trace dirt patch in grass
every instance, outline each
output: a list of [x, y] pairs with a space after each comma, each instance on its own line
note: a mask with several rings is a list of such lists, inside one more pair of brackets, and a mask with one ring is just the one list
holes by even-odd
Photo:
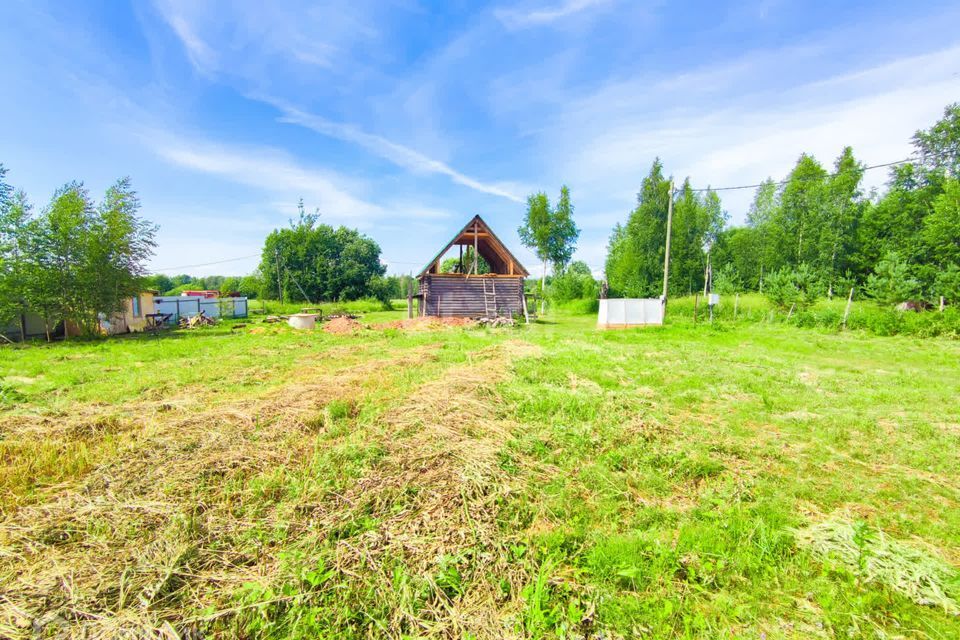
[[338, 335], [350, 335], [358, 333], [364, 329], [364, 325], [350, 318], [344, 317], [339, 317], [328, 321], [323, 324], [323, 331], [329, 334]]
[[472, 327], [477, 325], [476, 321], [469, 318], [449, 317], [442, 318], [436, 317], [418, 317], [416, 318], [399, 320], [372, 325], [371, 328], [380, 330], [391, 329], [398, 329], [408, 331], [434, 331], [454, 327]]

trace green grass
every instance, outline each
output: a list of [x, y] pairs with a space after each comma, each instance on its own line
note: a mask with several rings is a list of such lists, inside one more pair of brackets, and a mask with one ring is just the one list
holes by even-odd
[[[0, 635], [29, 637], [29, 622], [55, 611], [74, 634], [170, 628], [222, 637], [293, 638], [432, 637], [951, 638], [960, 636], [960, 453], [960, 342], [941, 338], [885, 337], [749, 319], [762, 302], [746, 298], [736, 323], [721, 311], [713, 324], [693, 321], [689, 301], [672, 301], [667, 327], [597, 332], [594, 316], [558, 314], [514, 330], [373, 331], [342, 337], [254, 323], [232, 332], [228, 327], [0, 350], [0, 584]], [[363, 321], [377, 322], [403, 314], [369, 310]]]
[[[785, 324], [797, 327], [822, 329], [837, 332], [845, 330], [882, 336], [911, 335], [922, 337], [939, 337], [960, 338], [960, 311], [955, 307], [947, 307], [942, 313], [938, 310], [900, 312], [890, 306], [882, 306], [870, 300], [854, 300], [844, 327], [844, 317], [847, 304], [846, 298], [820, 299], [811, 308], [798, 311], [775, 309], [765, 297], [755, 293], [739, 295], [724, 295], [714, 310], [714, 322]], [[687, 296], [671, 300], [669, 304], [670, 322], [677, 323], [709, 322], [709, 308], [702, 297]]]

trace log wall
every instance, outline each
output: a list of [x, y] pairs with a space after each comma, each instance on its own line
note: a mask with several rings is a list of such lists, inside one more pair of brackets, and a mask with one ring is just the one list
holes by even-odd
[[486, 315], [486, 309], [484, 291], [484, 281], [489, 292], [492, 282], [496, 292], [496, 305], [497, 313], [502, 316], [523, 315], [523, 280], [522, 276], [512, 277], [456, 276], [446, 275], [442, 276], [426, 275], [420, 279], [420, 292], [424, 305], [424, 315], [448, 317], [482, 317]]

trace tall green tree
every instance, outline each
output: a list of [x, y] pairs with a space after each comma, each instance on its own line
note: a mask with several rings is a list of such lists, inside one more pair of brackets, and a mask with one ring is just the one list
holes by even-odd
[[541, 294], [544, 290], [548, 263], [551, 257], [552, 211], [551, 205], [546, 194], [541, 192], [528, 196], [526, 212], [523, 224], [518, 229], [518, 233], [523, 244], [532, 250], [541, 261], [543, 266], [541, 281]]
[[96, 315], [123, 312], [125, 301], [141, 292], [146, 275], [145, 264], [155, 249], [157, 227], [139, 216], [141, 204], [129, 178], [125, 177], [119, 180], [107, 190], [104, 198], [91, 219], [85, 279], [87, 284], [87, 301]]
[[[826, 181], [826, 201], [824, 211], [824, 225], [820, 232], [820, 245], [818, 250], [828, 283], [828, 295], [832, 296], [838, 276], [850, 270], [853, 266], [851, 258], [855, 250], [856, 233], [863, 210], [862, 192], [860, 186], [863, 175], [863, 165], [856, 160], [851, 147], [847, 146], [836, 160], [833, 172]], [[829, 254], [829, 262], [823, 259]]]
[[788, 177], [781, 194], [781, 204], [773, 220], [772, 230], [776, 239], [777, 250], [783, 255], [788, 257], [790, 266], [809, 264], [815, 271], [823, 269], [826, 260], [819, 254], [820, 240], [819, 236], [825, 223], [827, 201], [825, 183], [827, 172], [813, 156], [803, 153]]
[[668, 203], [671, 196], [669, 180], [664, 177], [662, 164], [659, 158], [654, 161], [649, 173], [643, 180], [637, 196], [637, 203], [624, 225], [619, 224], [615, 227], [608, 246], [608, 254], [605, 268], [610, 296], [615, 297], [655, 297], [662, 293], [662, 277]]
[[547, 194], [540, 192], [528, 196], [527, 206], [523, 223], [517, 230], [523, 244], [532, 250], [542, 262], [541, 293], [545, 291], [547, 268], [549, 263], [557, 274], [562, 273], [571, 260], [580, 231], [576, 226], [573, 217], [574, 208], [571, 200], [569, 188], [563, 184], [556, 209], [552, 207]]
[[556, 274], [563, 273], [572, 258], [580, 232], [575, 223], [573, 217], [574, 207], [571, 200], [569, 187], [562, 185], [557, 205], [553, 212], [551, 223], [551, 230], [549, 246], [549, 258]]
[[954, 178], [960, 178], [960, 103], [954, 103], [945, 107], [943, 117], [929, 129], [916, 132], [912, 140], [918, 154], [920, 163], [927, 171], [941, 173]]
[[338, 301], [362, 298], [370, 294], [372, 278], [385, 274], [386, 268], [380, 263], [380, 247], [375, 241], [357, 231], [343, 227], [336, 228], [320, 223], [318, 214], [306, 214], [301, 210], [299, 219], [291, 222], [288, 228], [274, 230], [266, 237], [259, 269], [270, 298], [279, 295], [285, 300], [312, 301]]
[[14, 322], [19, 325], [23, 333], [22, 318], [26, 310], [28, 287], [30, 247], [26, 244], [27, 230], [31, 217], [31, 207], [23, 191], [13, 192], [12, 187], [5, 182], [6, 169], [0, 164], [0, 325]]

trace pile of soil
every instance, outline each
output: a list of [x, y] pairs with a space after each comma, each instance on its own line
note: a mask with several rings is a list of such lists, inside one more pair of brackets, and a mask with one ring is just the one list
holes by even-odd
[[323, 330], [327, 333], [338, 335], [353, 334], [359, 332], [364, 328], [362, 324], [350, 318], [344, 317], [339, 317], [326, 322], [323, 326]]
[[476, 325], [476, 321], [469, 318], [451, 317], [442, 318], [434, 317], [417, 317], [417, 318], [398, 320], [374, 325], [374, 329], [399, 329], [413, 331], [427, 331], [438, 330], [450, 327], [471, 327]]

